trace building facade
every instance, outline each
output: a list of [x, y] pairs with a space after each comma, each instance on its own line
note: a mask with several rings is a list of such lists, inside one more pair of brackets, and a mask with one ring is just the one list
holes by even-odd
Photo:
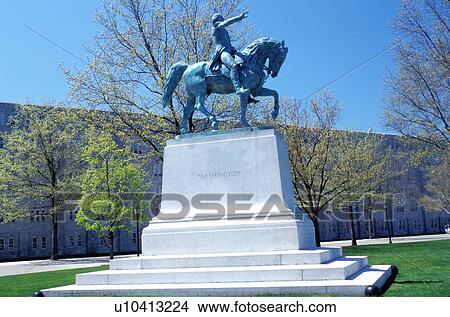
[[[406, 174], [392, 180], [391, 188], [395, 188], [393, 195], [398, 198], [388, 208], [367, 213], [359, 206], [355, 206], [355, 212], [357, 219], [355, 223], [356, 232], [358, 239], [381, 237], [387, 237], [389, 225], [393, 236], [444, 233], [444, 226], [450, 223], [450, 214], [443, 212], [428, 211], [419, 206], [419, 198], [424, 188], [424, 176], [419, 169], [410, 169]], [[31, 206], [28, 217], [5, 223], [0, 217], [0, 261], [40, 258], [48, 258], [51, 253], [51, 219], [46, 209], [38, 206]], [[76, 209], [61, 213], [58, 223], [59, 254], [64, 257], [108, 254], [109, 250], [105, 243], [96, 233], [87, 231], [75, 223]], [[320, 216], [320, 233], [322, 241], [351, 239], [351, 232], [347, 213], [325, 211]], [[116, 253], [130, 253], [137, 252], [141, 233], [146, 223], [138, 225], [131, 221], [129, 230], [123, 230], [118, 232], [114, 248]], [[0, 103], [0, 131], [8, 131], [8, 118], [14, 114], [17, 104]], [[151, 178], [152, 190], [161, 191], [162, 175], [162, 167], [161, 163], [152, 164]], [[396, 146], [395, 136], [387, 135], [386, 141], [394, 150]], [[137, 146], [134, 150], [137, 155], [146, 149]], [[0, 139], [0, 151], [5, 141]]]

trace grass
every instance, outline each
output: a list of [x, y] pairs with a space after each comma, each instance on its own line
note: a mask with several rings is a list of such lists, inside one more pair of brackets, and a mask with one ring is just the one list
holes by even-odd
[[0, 297], [9, 296], [32, 296], [34, 292], [43, 289], [73, 284], [75, 283], [75, 275], [79, 273], [83, 273], [104, 270], [108, 269], [108, 265], [76, 269], [61, 270], [46, 272], [33, 273], [17, 275], [3, 276], [0, 277]]
[[441, 240], [437, 241], [376, 245], [348, 247], [343, 248], [344, 255], [367, 255], [369, 259], [369, 264], [390, 264], [398, 267], [399, 273], [394, 282], [383, 296], [450, 296], [450, 240]]
[[[399, 270], [396, 280], [383, 296], [450, 296], [450, 240], [424, 242], [347, 247], [343, 247], [344, 255], [368, 255], [370, 264], [387, 264], [396, 265]], [[38, 290], [66, 285], [75, 284], [75, 274], [109, 269], [107, 265], [95, 267], [26, 274], [0, 277], [0, 296], [30, 296]]]

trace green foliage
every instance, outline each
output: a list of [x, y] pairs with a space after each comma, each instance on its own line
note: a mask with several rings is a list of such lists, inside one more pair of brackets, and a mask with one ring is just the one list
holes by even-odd
[[340, 105], [328, 91], [312, 101], [303, 107], [297, 100], [283, 100], [283, 113], [278, 122], [278, 128], [285, 136], [288, 147], [296, 196], [299, 206], [308, 211], [313, 218], [333, 201], [336, 203], [357, 200], [365, 193], [375, 190], [392, 175], [389, 171], [390, 162], [392, 153], [386, 148], [384, 137], [378, 134], [336, 130], [336, 124], [340, 111]]
[[333, 168], [333, 178], [336, 178], [340, 187], [339, 193], [335, 196], [333, 201], [334, 207], [340, 206], [345, 208], [361, 199], [366, 195], [379, 193], [382, 186], [401, 171], [392, 169], [391, 164], [392, 152], [386, 145], [386, 141], [382, 135], [370, 133], [363, 133], [344, 131], [336, 131], [335, 142], [339, 143], [333, 146], [333, 151], [335, 151], [331, 157]]
[[432, 165], [428, 168], [427, 173], [426, 194], [421, 196], [420, 203], [427, 210], [435, 211], [438, 210], [443, 210], [450, 213], [450, 155], [447, 155], [444, 157], [441, 156], [441, 160], [438, 164]]
[[80, 171], [80, 154], [83, 130], [81, 117], [84, 111], [65, 108], [61, 105], [53, 106], [48, 105], [43, 107], [27, 106], [18, 107], [17, 112], [10, 123], [13, 130], [1, 133], [5, 142], [4, 149], [0, 150], [0, 200], [2, 216], [8, 221], [24, 215], [27, 208], [26, 204], [32, 201], [51, 208], [51, 215], [54, 216], [63, 206], [58, 194], [62, 192], [77, 190], [77, 182]]
[[408, 139], [405, 143], [408, 148], [408, 152], [411, 153], [408, 163], [411, 166], [420, 170], [425, 176], [426, 181], [424, 190], [420, 198], [420, 204], [425, 210], [434, 211], [438, 211], [442, 210], [450, 212], [450, 154], [449, 149], [445, 150], [418, 140], [412, 139]]
[[348, 208], [358, 201], [366, 194], [378, 191], [388, 180], [402, 170], [390, 168], [392, 159], [392, 152], [387, 146], [385, 137], [379, 134], [337, 130], [336, 124], [340, 114], [340, 104], [331, 93], [325, 92], [313, 99], [308, 104], [302, 105], [297, 99], [282, 99], [281, 115], [274, 124], [284, 135], [287, 143], [292, 172], [294, 190], [297, 203], [299, 207], [306, 211], [314, 223], [316, 231], [316, 241], [320, 241], [317, 218], [320, 212], [326, 209], [335, 210]]
[[78, 224], [103, 236], [106, 232], [110, 234], [126, 227], [126, 221], [130, 219], [133, 211], [134, 204], [128, 205], [122, 200], [122, 194], [139, 195], [134, 193], [144, 190], [144, 172], [141, 165], [133, 161], [133, 156], [129, 148], [125, 147], [120, 148], [111, 135], [106, 133], [102, 133], [99, 135], [91, 138], [84, 150], [82, 157], [87, 166], [81, 181], [82, 196], [79, 204], [80, 208], [76, 218]]

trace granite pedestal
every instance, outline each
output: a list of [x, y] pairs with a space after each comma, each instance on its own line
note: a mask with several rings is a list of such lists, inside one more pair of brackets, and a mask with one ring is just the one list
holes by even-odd
[[144, 296], [246, 295], [267, 294], [334, 294], [362, 296], [368, 286], [381, 289], [393, 271], [390, 266], [369, 266], [366, 257], [343, 257], [341, 248], [315, 248], [313, 225], [308, 216], [297, 208], [294, 199], [287, 148], [283, 137], [272, 128], [240, 129], [206, 134], [194, 134], [170, 140], [164, 150], [163, 182], [161, 211], [143, 231], [142, 240], [143, 256], [110, 261], [110, 270], [76, 275], [78, 284], [41, 291], [47, 296], [77, 296], [81, 295]]

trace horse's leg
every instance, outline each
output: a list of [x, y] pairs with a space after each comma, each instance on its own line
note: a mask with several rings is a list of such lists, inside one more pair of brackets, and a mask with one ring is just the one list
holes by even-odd
[[212, 130], [218, 130], [218, 123], [215, 115], [209, 112], [205, 107], [205, 101], [206, 97], [204, 94], [200, 94], [196, 99], [196, 108], [208, 117], [209, 120], [211, 120], [211, 126]]
[[186, 106], [183, 111], [183, 117], [181, 123], [181, 134], [185, 134], [189, 133], [189, 131], [188, 120], [191, 114], [194, 110], [195, 103], [196, 99], [195, 95], [191, 94], [189, 94]]
[[279, 96], [277, 91], [275, 90], [270, 89], [262, 87], [261, 88], [253, 92], [253, 96], [273, 96], [274, 100], [274, 108], [271, 114], [273, 119], [274, 119], [278, 116], [279, 108]]
[[249, 93], [247, 93], [240, 96], [240, 107], [241, 123], [243, 127], [251, 127], [249, 123], [247, 122], [246, 115], [247, 110]]

